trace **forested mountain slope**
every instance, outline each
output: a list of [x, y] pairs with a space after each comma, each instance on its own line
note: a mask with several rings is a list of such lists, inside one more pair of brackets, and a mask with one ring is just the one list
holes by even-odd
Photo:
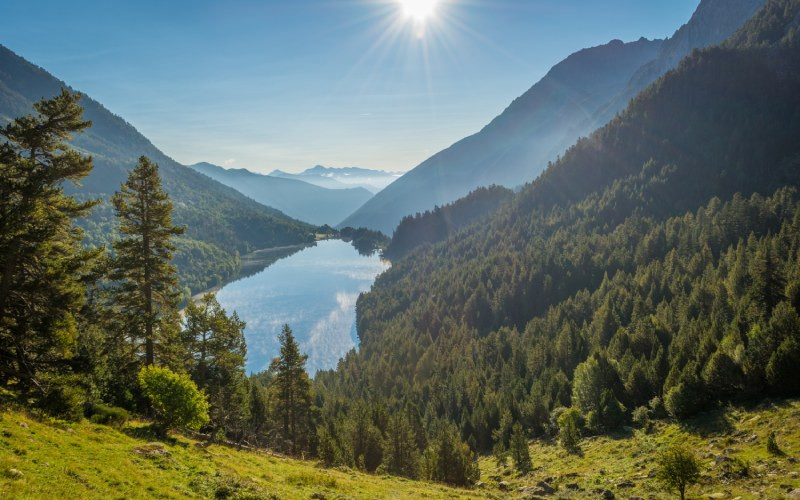
[[549, 73], [477, 134], [466, 138], [426, 160], [376, 196], [341, 224], [374, 228], [389, 234], [402, 217], [451, 202], [479, 186], [498, 184], [512, 188], [532, 180], [581, 136], [587, 135], [607, 122], [627, 106], [630, 99], [669, 70], [693, 50], [722, 42], [753, 15], [765, 0], [702, 0], [692, 18], [669, 39], [623, 43], [617, 40], [605, 45], [579, 51], [553, 67]]
[[[252, 200], [232, 189], [177, 163], [159, 150], [132, 126], [89, 97], [85, 95], [81, 101], [85, 118], [92, 121], [92, 128], [74, 138], [72, 144], [81, 151], [94, 157], [94, 169], [78, 190], [81, 197], [98, 197], [107, 200], [118, 188], [140, 156], [145, 155], [159, 165], [163, 183], [175, 204], [174, 221], [187, 227], [186, 235], [177, 241], [179, 250], [176, 257], [183, 284], [196, 291], [215, 284], [233, 273], [238, 266], [238, 254], [260, 248], [300, 243], [308, 240], [312, 231], [311, 227]], [[32, 103], [54, 95], [68, 85], [0, 45], [0, 122], [5, 123], [17, 116], [33, 113]], [[93, 244], [107, 243], [113, 234], [113, 214], [109, 203], [104, 203], [81, 223], [87, 231], [87, 240]], [[76, 188], [67, 185], [66, 190], [73, 192]]]
[[703, 0], [699, 5], [689, 22], [684, 25], [662, 44], [657, 58], [638, 69], [629, 82], [626, 88], [616, 96], [587, 122], [583, 126], [587, 134], [610, 121], [617, 113], [625, 108], [631, 99], [671, 69], [676, 68], [680, 61], [695, 49], [713, 46], [721, 43], [734, 33], [764, 5], [765, 0], [745, 0], [732, 2], [728, 0]]
[[207, 163], [199, 163], [191, 166], [192, 169], [236, 190], [258, 202], [277, 209], [292, 217], [317, 225], [335, 225], [350, 213], [372, 197], [372, 192], [360, 187], [337, 189], [330, 189], [292, 178], [283, 178], [251, 172], [245, 169], [227, 169]]
[[[394, 264], [358, 302], [359, 352], [350, 354], [336, 371], [317, 375], [317, 391], [326, 402], [330, 418], [347, 413], [334, 405], [341, 398], [416, 402], [428, 423], [441, 418], [455, 423], [475, 449], [488, 450], [499, 441], [507, 445], [512, 422], [520, 422], [530, 435], [543, 433], [555, 408], [573, 405], [587, 416], [587, 427], [596, 433], [618, 426], [628, 412], [651, 401], [678, 417], [691, 414], [712, 400], [767, 394], [797, 394], [800, 375], [800, 194], [800, 51], [775, 44], [754, 48], [746, 43], [698, 51], [635, 99], [626, 111], [588, 139], [581, 140], [560, 160], [489, 219], [451, 236], [447, 241], [412, 253]], [[766, 10], [743, 29], [757, 31]], [[754, 32], [747, 39], [763, 39]]]
[[512, 197], [513, 191], [499, 186], [491, 186], [487, 188], [479, 188], [463, 198], [442, 207], [438, 207], [426, 212], [404, 217], [395, 230], [390, 243], [382, 254], [389, 259], [396, 260], [404, 256], [421, 245], [438, 242], [448, 238], [452, 234], [486, 216]]

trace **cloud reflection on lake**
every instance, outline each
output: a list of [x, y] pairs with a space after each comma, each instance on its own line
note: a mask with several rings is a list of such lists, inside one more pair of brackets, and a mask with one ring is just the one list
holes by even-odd
[[357, 344], [355, 329], [355, 305], [359, 294], [369, 289], [377, 275], [389, 266], [376, 256], [363, 257], [349, 244], [338, 240], [328, 240], [303, 250], [277, 262], [258, 273], [227, 285], [217, 293], [218, 300], [228, 312], [236, 311], [247, 324], [245, 331], [248, 350], [247, 373], [265, 370], [279, 351], [277, 337], [283, 324], [287, 323], [291, 326], [303, 352], [309, 354], [307, 369], [312, 376], [317, 370], [335, 367], [339, 359]]

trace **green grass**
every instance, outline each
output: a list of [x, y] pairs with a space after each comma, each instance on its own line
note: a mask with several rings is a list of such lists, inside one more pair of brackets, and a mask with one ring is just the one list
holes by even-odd
[[[507, 482], [512, 495], [523, 496], [518, 489], [525, 488], [530, 495], [539, 481], [550, 479], [557, 498], [600, 498], [593, 490], [608, 489], [619, 499], [634, 497], [651, 498], [678, 498], [677, 494], [665, 491], [654, 476], [659, 452], [673, 444], [681, 444], [693, 451], [702, 464], [702, 481], [688, 490], [689, 498], [786, 498], [789, 490], [800, 487], [800, 417], [800, 401], [777, 401], [764, 403], [754, 408], [729, 407], [707, 412], [682, 424], [659, 422], [650, 434], [634, 429], [611, 436], [587, 438], [582, 441], [580, 454], [569, 454], [550, 440], [535, 440], [529, 447], [535, 471], [526, 477], [519, 477], [508, 468], [498, 468], [491, 456], [481, 459], [482, 480], [486, 482], [486, 491], [496, 491], [498, 480]], [[769, 454], [766, 444], [769, 433], [774, 430], [783, 456]], [[740, 474], [745, 467], [746, 475]]]
[[[86, 422], [72, 424], [34, 418], [22, 411], [0, 411], [0, 499], [83, 498], [121, 499], [126, 498], [410, 498], [528, 497], [535, 492], [539, 481], [547, 480], [556, 490], [551, 498], [599, 498], [595, 490], [611, 490], [619, 500], [635, 496], [646, 498], [676, 498], [651, 477], [659, 451], [676, 442], [693, 449], [703, 465], [702, 483], [689, 489], [690, 498], [706, 498], [715, 493], [720, 498], [786, 498], [789, 488], [800, 488], [800, 420], [800, 401], [775, 401], [752, 408], [730, 407], [708, 412], [682, 425], [660, 422], [649, 435], [638, 430], [582, 440], [580, 455], [568, 454], [550, 440], [537, 440], [530, 443], [534, 472], [521, 478], [508, 467], [498, 468], [491, 457], [481, 458], [482, 485], [472, 490], [455, 489], [440, 485], [386, 476], [366, 474], [344, 468], [326, 469], [311, 461], [302, 461], [215, 445], [207, 446], [179, 434], [164, 442], [156, 442], [144, 424], [135, 422], [119, 430]], [[784, 455], [769, 454], [765, 443], [772, 430]], [[748, 475], [739, 475], [744, 465]]]
[[[143, 423], [134, 423], [118, 431], [108, 427], [85, 422], [70, 424], [54, 421], [41, 421], [21, 412], [5, 411], [0, 414], [0, 499], [87, 498], [117, 499], [148, 498], [278, 498], [337, 498], [465, 498], [478, 496], [478, 492], [451, 488], [440, 485], [385, 476], [366, 474], [346, 469], [323, 469], [316, 462], [296, 460], [215, 445], [205, 447], [196, 441], [179, 435], [165, 443], [156, 443]], [[12, 469], [23, 474], [14, 479]]]

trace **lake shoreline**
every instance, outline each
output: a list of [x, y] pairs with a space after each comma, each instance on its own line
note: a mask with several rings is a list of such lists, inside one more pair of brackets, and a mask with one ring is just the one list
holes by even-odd
[[228, 285], [243, 278], [248, 276], [245, 271], [260, 266], [267, 267], [284, 256], [280, 256], [275, 260], [275, 254], [286, 252], [290, 255], [293, 253], [316, 245], [317, 241], [309, 243], [300, 243], [300, 244], [266, 248], [255, 250], [240, 257], [240, 266], [235, 275], [219, 284], [194, 294], [190, 297], [190, 301], [196, 303], [204, 296], [208, 294], [215, 294]]
[[266, 369], [279, 351], [278, 337], [283, 325], [289, 324], [303, 352], [308, 355], [306, 367], [309, 373], [332, 368], [352, 349], [358, 347], [358, 335], [355, 329], [356, 319], [356, 303], [360, 294], [369, 290], [377, 276], [389, 267], [377, 254], [363, 255], [351, 244], [339, 238], [331, 238], [314, 244], [279, 250], [269, 249], [250, 254], [242, 261], [257, 262], [257, 266], [248, 268], [246, 263], [242, 273], [244, 277], [222, 286], [216, 295], [218, 302], [231, 315], [234, 311], [246, 325], [244, 333], [247, 344], [247, 372], [257, 373]]

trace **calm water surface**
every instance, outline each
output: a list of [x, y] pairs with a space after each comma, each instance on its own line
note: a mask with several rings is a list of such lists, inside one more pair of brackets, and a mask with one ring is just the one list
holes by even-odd
[[258, 372], [266, 369], [279, 350], [277, 337], [284, 323], [290, 325], [303, 352], [308, 354], [307, 370], [313, 375], [317, 370], [334, 368], [340, 358], [358, 343], [355, 326], [355, 306], [358, 294], [369, 289], [377, 275], [389, 266], [377, 256], [363, 257], [348, 243], [337, 240], [327, 240], [280, 260], [258, 273], [225, 286], [217, 294], [217, 299], [229, 314], [234, 310], [247, 325], [245, 331], [248, 353], [247, 372]]

